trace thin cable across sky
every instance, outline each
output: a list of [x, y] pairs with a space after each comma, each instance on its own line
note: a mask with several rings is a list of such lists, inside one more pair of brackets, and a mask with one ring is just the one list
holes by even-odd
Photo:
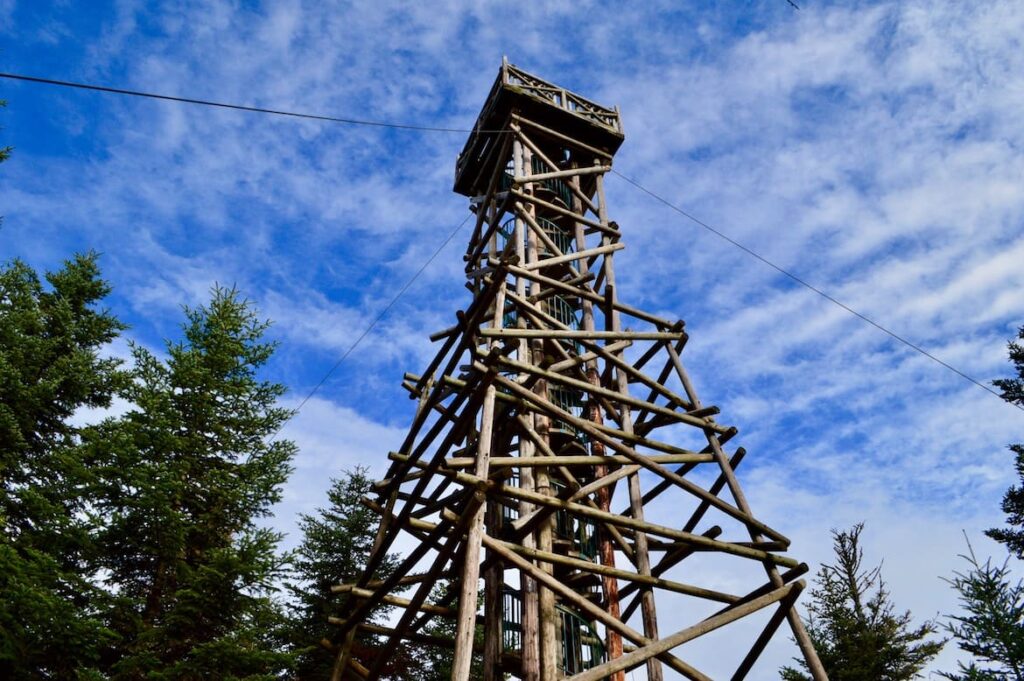
[[128, 96], [153, 99], [249, 112], [353, 125], [400, 129], [429, 132], [458, 133], [469, 133], [473, 130], [453, 128], [425, 126], [343, 117], [330, 116], [273, 109], [161, 94], [82, 83], [0, 72], [0, 78], [78, 89]]
[[329, 378], [344, 362], [415, 282], [440, 253], [451, 241], [473, 215], [469, 213], [418, 269], [363, 331], [303, 399], [289, 417], [288, 417], [269, 438], [273, 439], [319, 390]]
[[[472, 133], [472, 128], [450, 128], [346, 117], [339, 117], [258, 107], [147, 92], [17, 74], [0, 72], [0, 78], [40, 84], [218, 108], [343, 124], [436, 133]], [[1002, 395], [983, 383], [853, 308], [684, 210], [631, 178], [614, 170], [610, 171], [650, 197], [788, 278], [871, 326], [965, 380], [1023, 411], [1024, 406], [1003, 400]], [[468, 220], [468, 215], [434, 252], [331, 368], [302, 401], [293, 414], [297, 414], [410, 287]], [[503, 130], [491, 131], [478, 130], [477, 132], [508, 132]]]

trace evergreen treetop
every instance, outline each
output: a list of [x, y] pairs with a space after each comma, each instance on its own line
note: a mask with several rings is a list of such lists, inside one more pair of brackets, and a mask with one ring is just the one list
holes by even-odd
[[291, 413], [275, 405], [285, 388], [258, 378], [258, 371], [272, 355], [274, 345], [261, 340], [267, 326], [236, 290], [217, 287], [208, 305], [187, 310], [182, 342], [168, 343], [166, 361], [138, 345], [133, 346], [134, 379], [126, 394], [134, 407], [126, 414], [89, 431], [89, 443], [103, 466], [97, 510], [106, 517], [100, 540], [106, 584], [119, 598], [111, 621], [125, 643], [111, 652], [110, 667], [112, 678], [273, 678], [291, 663], [277, 638], [284, 616], [272, 598], [275, 580], [282, 574], [283, 562], [275, 553], [280, 535], [256, 524], [279, 499], [295, 447], [287, 440], [270, 441]]
[[32, 268], [17, 259], [0, 268], [0, 604], [0, 678], [69, 678], [88, 675], [98, 662], [101, 649], [113, 636], [100, 617], [103, 595], [90, 578], [94, 557], [88, 502], [93, 470], [78, 446], [80, 431], [73, 418], [80, 409], [109, 406], [116, 389], [127, 380], [117, 360], [102, 357], [101, 350], [125, 327], [100, 305], [111, 289], [100, 277], [95, 252], [68, 259], [61, 269], [46, 274], [47, 288]]
[[[1015, 454], [1015, 466], [1018, 477], [1023, 483], [1009, 487], [1003, 498], [1002, 509], [1007, 517], [1008, 527], [990, 529], [985, 533], [990, 537], [1004, 544], [1018, 558], [1024, 558], [1024, 444], [1013, 444], [1008, 447]], [[1018, 330], [1018, 340], [1008, 342], [1009, 356], [1017, 376], [1006, 379], [1000, 379], [993, 382], [1001, 391], [1001, 396], [1008, 402], [1024, 407], [1024, 325]]]
[[[847, 531], [833, 531], [833, 543], [836, 563], [821, 567], [815, 579], [816, 586], [811, 592], [807, 630], [831, 681], [902, 681], [919, 677], [921, 669], [942, 649], [943, 642], [924, 640], [937, 630], [932, 622], [927, 622], [916, 628], [910, 628], [911, 616], [909, 611], [897, 614], [881, 576], [881, 568], [865, 569], [860, 541], [863, 524], [857, 524]], [[800, 658], [801, 670], [786, 666], [780, 674], [785, 681], [811, 681], [806, 665]]]
[[[291, 640], [297, 652], [296, 678], [309, 681], [330, 679], [335, 655], [320, 643], [331, 640], [333, 627], [328, 618], [342, 616], [342, 605], [346, 596], [332, 593], [331, 586], [354, 582], [363, 573], [373, 547], [379, 517], [359, 501], [372, 490], [372, 481], [365, 467], [357, 467], [332, 480], [327, 495], [329, 504], [312, 515], [302, 514], [299, 525], [304, 539], [293, 557], [295, 582], [288, 584], [296, 606], [291, 629]], [[405, 645], [391, 652], [382, 672], [385, 679], [421, 679], [423, 670]], [[362, 631], [355, 642], [354, 654], [364, 666], [372, 666], [371, 654], [377, 648], [375, 637]], [[388, 555], [384, 559], [374, 578], [383, 579], [393, 574], [399, 563], [398, 557]], [[367, 621], [380, 623], [391, 608], [383, 604], [368, 616]]]
[[970, 567], [966, 572], [956, 572], [949, 583], [958, 592], [963, 614], [952, 616], [946, 628], [962, 650], [972, 655], [981, 662], [958, 663], [958, 673], [943, 673], [942, 677], [955, 681], [1024, 681], [1024, 581], [1011, 582], [1008, 558], [1001, 564], [993, 564], [991, 558], [981, 564], [968, 542], [968, 555], [961, 555]]

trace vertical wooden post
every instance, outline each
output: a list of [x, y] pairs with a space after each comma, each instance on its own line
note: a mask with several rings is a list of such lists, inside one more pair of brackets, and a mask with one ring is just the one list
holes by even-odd
[[[540, 681], [556, 681], [558, 654], [555, 603], [554, 593], [547, 587], [538, 584], [538, 601]], [[552, 546], [551, 517], [547, 517], [541, 522], [536, 531], [536, 547], [542, 551], [551, 552]], [[550, 496], [552, 492], [547, 467], [538, 467], [533, 473], [535, 487], [538, 492]], [[526, 249], [526, 263], [531, 264], [541, 261], [536, 233], [532, 230], [527, 230]], [[535, 412], [532, 416], [534, 429], [544, 443], [549, 439], [550, 419], [547, 415]], [[529, 362], [536, 365], [544, 361], [544, 340], [537, 340], [532, 343]], [[527, 147], [523, 151], [523, 173], [532, 174], [532, 152]], [[539, 380], [534, 385], [534, 392], [543, 400], [548, 400], [546, 380]], [[540, 293], [541, 287], [536, 281], [530, 281], [529, 295]], [[539, 567], [547, 573], [552, 573], [552, 565], [542, 562]], [[534, 188], [530, 182], [523, 190], [530, 195], [534, 192]], [[535, 208], [532, 203], [525, 208], [534, 218]]]
[[[620, 314], [616, 308], [617, 298], [613, 258], [615, 253], [605, 253], [604, 260], [606, 302], [605, 317], [608, 330], [621, 332]], [[641, 609], [645, 636], [653, 641], [659, 638], [656, 608], [653, 591], [650, 586], [641, 587]], [[631, 513], [636, 520], [644, 521], [643, 497], [638, 470], [627, 477]], [[635, 535], [635, 555], [639, 575], [651, 576], [651, 569], [647, 537], [646, 533], [638, 530]], [[603, 175], [598, 173], [595, 177], [600, 223], [605, 226], [609, 224], [603, 185]], [[649, 681], [663, 681], [663, 672], [661, 662], [653, 657], [646, 661]], [[633, 434], [631, 411], [627, 403], [619, 402], [622, 430], [629, 435]], [[623, 395], [628, 394], [628, 378], [621, 368], [615, 368], [616, 388]], [[606, 231], [602, 237], [602, 245], [609, 245], [611, 240]], [[616, 354], [621, 358], [623, 353], [620, 349]]]
[[[540, 642], [538, 585], [533, 577], [520, 571], [520, 589], [523, 601], [522, 616], [522, 677], [524, 681], [540, 681]], [[526, 225], [517, 213], [515, 220], [516, 253], [521, 263], [527, 262]], [[527, 174], [527, 157], [523, 146], [517, 136], [513, 144], [513, 170], [518, 177]], [[532, 491], [536, 490], [533, 467], [520, 467], [519, 471], [520, 485], [525, 490]], [[524, 338], [519, 340], [517, 352], [520, 362], [532, 362], [532, 355], [528, 340]], [[519, 437], [520, 456], [531, 457], [536, 453], [532, 439]], [[517, 277], [515, 285], [517, 296], [526, 297], [527, 282], [521, 277]], [[534, 510], [533, 504], [522, 500], [519, 505], [520, 516], [526, 516]], [[524, 547], [536, 548], [535, 535], [530, 533], [522, 539]], [[525, 327], [525, 321], [521, 318], [517, 320], [517, 327]]]
[[[539, 591], [541, 681], [555, 681], [558, 677], [560, 649], [558, 643], [557, 614], [555, 608], [555, 594], [551, 589], [541, 585]], [[550, 553], [553, 549], [552, 524], [553, 517], [549, 516], [541, 521], [537, 529], [537, 549]], [[547, 496], [554, 496], [547, 468], [542, 466], [535, 470], [535, 480], [538, 492]], [[550, 417], [545, 414], [534, 412], [534, 428], [542, 442], [549, 440], [550, 424]], [[534, 365], [543, 361], [543, 340], [534, 345]], [[535, 391], [547, 399], [547, 380], [537, 380]], [[546, 573], [550, 574], [554, 571], [551, 563], [541, 562], [540, 567]]]
[[[602, 578], [602, 594], [607, 611], [611, 616], [621, 620], [618, 580], [615, 576], [604, 574]], [[598, 527], [598, 551], [601, 564], [610, 567], [615, 568], [615, 546], [604, 524]], [[610, 628], [606, 628], [606, 646], [609, 660], [615, 660], [623, 655], [622, 635]], [[585, 297], [582, 301], [582, 326], [585, 331], [595, 331], [594, 302]], [[607, 512], [611, 509], [612, 488], [604, 485], [596, 492], [596, 501], [598, 509]], [[587, 418], [599, 426], [603, 423], [601, 407], [595, 398], [588, 401]], [[594, 386], [600, 386], [600, 377], [597, 356], [586, 363], [586, 376]], [[586, 250], [586, 236], [583, 224], [575, 220], [574, 226], [576, 250]], [[591, 454], [601, 456], [607, 454], [603, 442], [591, 441], [590, 446]], [[608, 474], [609, 468], [604, 464], [595, 466], [594, 477], [599, 480]], [[609, 675], [609, 681], [625, 681], [625, 670], [619, 670]], [[574, 209], [582, 215], [584, 207], [578, 198], [574, 198]], [[586, 260], [579, 262], [580, 275], [589, 274]], [[573, 184], [579, 189], [579, 175], [572, 177]]]
[[339, 654], [332, 670], [331, 681], [342, 681], [343, 675], [351, 660], [351, 651], [357, 631], [353, 626], [346, 635]]
[[[481, 536], [484, 530], [484, 517], [487, 504], [483, 503], [477, 510], [468, 530], [463, 558], [463, 565], [455, 639], [455, 653], [452, 672], [452, 681], [469, 681], [471, 671], [476, 629], [476, 616], [478, 607]], [[492, 452], [496, 388], [488, 383], [481, 411], [474, 475], [487, 480], [489, 472], [489, 463]], [[490, 326], [500, 329], [503, 325], [503, 314], [506, 297], [505, 285], [503, 281], [494, 300], [494, 310]], [[498, 251], [493, 236], [490, 248], [492, 253]], [[493, 347], [496, 342], [490, 341], [487, 348]]]
[[[489, 566], [484, 575], [485, 586], [484, 595], [484, 620], [490, 625], [484, 627], [483, 674], [484, 681], [503, 681], [500, 668], [503, 639], [502, 587], [504, 580], [504, 571], [501, 563], [493, 552], [488, 550], [487, 555]], [[501, 534], [500, 525], [502, 521], [501, 506], [492, 501], [485, 502], [483, 509], [486, 532], [490, 534]], [[492, 323], [495, 327], [504, 325], [505, 290], [503, 286], [495, 299], [495, 310]], [[501, 219], [493, 200], [487, 208], [491, 220]], [[490, 253], [496, 256], [500, 251], [495, 234], [490, 245]], [[493, 449], [493, 431], [490, 435]]]
[[[503, 647], [504, 629], [502, 606], [502, 587], [504, 583], [504, 570], [500, 558], [489, 549], [486, 553], [486, 561], [490, 564], [485, 573], [484, 627], [483, 676], [484, 681], [504, 681], [500, 666]], [[500, 536], [502, 518], [501, 505], [491, 502], [486, 505], [485, 527], [489, 536]]]

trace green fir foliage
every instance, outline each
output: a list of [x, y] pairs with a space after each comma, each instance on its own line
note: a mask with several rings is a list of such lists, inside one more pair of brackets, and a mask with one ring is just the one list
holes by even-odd
[[0, 544], [0, 678], [85, 678], [98, 662], [100, 648], [112, 639], [99, 614], [103, 595], [89, 579], [94, 554], [91, 539], [92, 523], [85, 500], [92, 483], [90, 462], [83, 458], [73, 417], [81, 409], [109, 407], [113, 394], [126, 380], [117, 360], [100, 358], [100, 350], [125, 327], [99, 305], [111, 288], [101, 279], [94, 254], [77, 256], [46, 276], [47, 288], [30, 267], [15, 259], [0, 269]]
[[278, 500], [295, 448], [288, 440], [270, 440], [291, 413], [275, 405], [285, 387], [258, 379], [257, 372], [271, 356], [275, 346], [262, 340], [267, 325], [233, 289], [215, 288], [208, 306], [187, 310], [183, 341], [167, 344], [165, 361], [138, 345], [132, 348], [135, 366], [127, 396], [134, 407], [124, 416], [106, 421], [86, 434], [87, 443], [100, 468], [97, 510], [106, 520], [98, 539], [105, 583], [118, 600], [109, 617], [122, 642], [110, 651], [106, 662], [113, 679], [273, 679], [289, 667], [291, 660], [278, 638], [285, 622], [272, 587], [284, 568], [275, 551], [281, 536], [257, 524]]
[[[354, 583], [363, 572], [369, 558], [380, 518], [359, 500], [371, 491], [371, 481], [366, 468], [358, 467], [333, 480], [327, 494], [329, 507], [318, 509], [315, 515], [301, 515], [299, 526], [303, 533], [303, 540], [293, 559], [295, 581], [289, 584], [295, 607], [290, 639], [297, 652], [296, 670], [298, 679], [311, 681], [330, 678], [335, 656], [320, 642], [331, 640], [334, 628], [328, 622], [328, 617], [342, 617], [342, 604], [347, 596], [331, 593], [331, 585]], [[381, 644], [376, 638], [363, 634], [354, 644], [355, 657], [366, 666], [372, 664], [373, 651]], [[375, 576], [381, 579], [391, 576], [399, 563], [395, 556], [386, 556]], [[385, 605], [373, 611], [367, 619], [381, 624], [390, 608]]]
[[949, 582], [958, 593], [963, 614], [951, 616], [946, 628], [961, 649], [977, 659], [967, 664], [958, 663], [958, 673], [943, 673], [942, 677], [955, 681], [1024, 681], [1024, 581], [1011, 582], [1008, 559], [1000, 565], [994, 565], [990, 558], [981, 564], [968, 543], [968, 554], [962, 556], [969, 566], [967, 572], [957, 572]]
[[[808, 608], [807, 630], [831, 681], [901, 681], [920, 677], [919, 671], [942, 649], [943, 642], [924, 640], [936, 631], [931, 621], [912, 629], [910, 612], [896, 614], [878, 567], [868, 570], [863, 569], [863, 552], [859, 544], [863, 524], [857, 524], [848, 531], [833, 531], [835, 564], [822, 566], [817, 575]], [[804, 662], [797, 658], [800, 668], [785, 667], [780, 674], [785, 681], [809, 681], [811, 677]]]
[[[1024, 444], [1013, 444], [1008, 448], [1015, 454], [1015, 466], [1018, 477], [1023, 483], [1010, 487], [1005, 494], [1002, 503], [1002, 509], [1006, 514], [1009, 527], [989, 529], [986, 533], [989, 537], [1004, 544], [1018, 558], [1024, 558]], [[1009, 357], [1014, 366], [1016, 377], [993, 381], [994, 385], [1000, 389], [1002, 398], [1012, 404], [1024, 407], [1024, 325], [1018, 330], [1018, 340], [1009, 342]]]
[[[276, 679], [289, 672], [293, 656], [287, 649], [285, 609], [274, 599], [274, 585], [283, 576], [284, 560], [276, 554], [280, 537], [258, 524], [279, 498], [295, 448], [289, 441], [271, 441], [290, 413], [275, 405], [285, 388], [257, 377], [275, 348], [261, 339], [267, 327], [235, 290], [215, 289], [209, 305], [186, 312], [183, 341], [167, 345], [165, 360], [136, 345], [130, 372], [100, 353], [125, 327], [100, 305], [111, 289], [100, 277], [95, 253], [75, 257], [43, 280], [17, 259], [0, 269], [0, 565], [0, 678], [23, 679]], [[85, 428], [83, 410], [111, 407], [113, 396], [123, 397], [129, 412]]]

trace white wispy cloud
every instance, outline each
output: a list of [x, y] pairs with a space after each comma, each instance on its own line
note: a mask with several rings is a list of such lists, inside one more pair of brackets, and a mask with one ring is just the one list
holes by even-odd
[[[372, 476], [382, 477], [388, 465], [387, 452], [400, 446], [405, 429], [386, 426], [367, 418], [351, 407], [340, 405], [314, 396], [281, 432], [279, 437], [290, 439], [298, 445], [301, 454], [293, 462], [294, 470], [283, 490], [283, 499], [276, 512], [277, 518], [270, 523], [286, 534], [284, 547], [294, 547], [301, 539], [296, 530], [296, 523], [300, 514], [316, 514], [316, 509], [327, 506], [326, 493], [332, 477], [340, 477], [343, 471], [351, 471], [364, 466]], [[299, 402], [290, 402], [284, 406], [295, 407]]]

